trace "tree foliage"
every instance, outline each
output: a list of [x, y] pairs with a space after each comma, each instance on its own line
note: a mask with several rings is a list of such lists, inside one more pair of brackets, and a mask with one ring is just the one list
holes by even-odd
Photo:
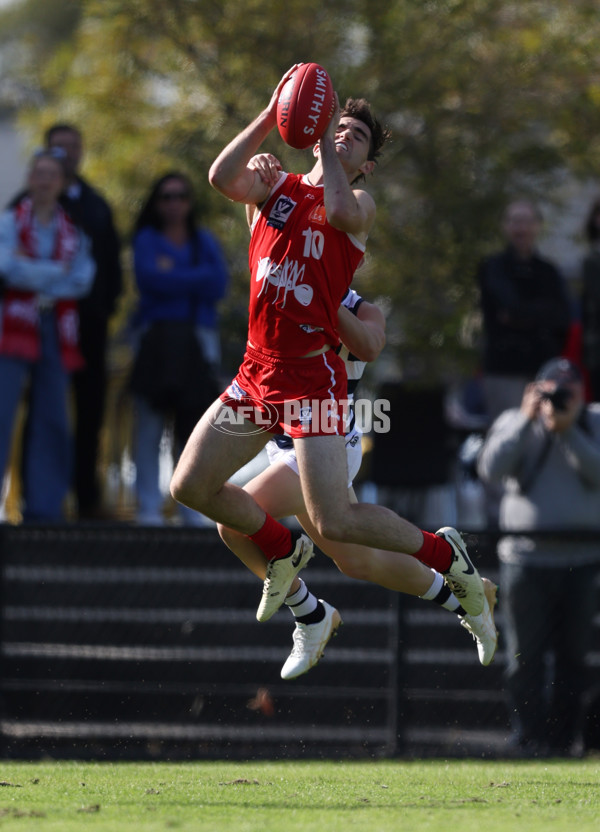
[[[365, 268], [357, 279], [366, 295], [388, 299], [393, 347], [401, 359], [429, 378], [478, 360], [468, 336], [478, 302], [473, 277], [477, 260], [498, 242], [498, 215], [507, 198], [518, 192], [551, 200], [556, 179], [566, 172], [594, 177], [600, 169], [600, 60], [597, 47], [600, 29], [595, 1], [510, 3], [505, 0], [328, 0], [244, 0], [79, 0], [26, 0], [2, 17], [1, 88], [17, 95], [21, 118], [37, 141], [43, 128], [57, 119], [79, 123], [86, 137], [86, 173], [112, 199], [122, 230], [127, 233], [151, 180], [167, 169], [181, 168], [193, 177], [205, 208], [205, 221], [219, 234], [228, 252], [236, 284], [228, 304], [228, 328], [242, 338], [247, 310], [247, 235], [240, 206], [230, 204], [209, 189], [206, 173], [215, 154], [264, 106], [283, 71], [297, 60], [313, 60], [326, 66], [340, 95], [365, 95], [394, 135], [368, 187], [377, 199], [378, 215]], [[311, 155], [289, 149], [273, 134], [266, 144], [292, 170], [307, 169]]]

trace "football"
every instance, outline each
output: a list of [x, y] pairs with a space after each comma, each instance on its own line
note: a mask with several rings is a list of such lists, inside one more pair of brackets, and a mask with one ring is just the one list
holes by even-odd
[[295, 149], [306, 149], [320, 139], [328, 125], [334, 110], [334, 91], [330, 76], [324, 68], [314, 62], [300, 65], [282, 88], [277, 105], [277, 124], [281, 136], [286, 143]]

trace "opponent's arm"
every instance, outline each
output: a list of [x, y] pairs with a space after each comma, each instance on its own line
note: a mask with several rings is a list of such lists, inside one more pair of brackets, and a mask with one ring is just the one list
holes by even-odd
[[[340, 111], [338, 98], [335, 93], [335, 111], [324, 134], [319, 143], [319, 151], [323, 168], [324, 202], [328, 222], [335, 228], [352, 234], [362, 241], [366, 240], [375, 218], [375, 202], [366, 191], [352, 189], [335, 148], [336, 141], [343, 137], [344, 130], [353, 130], [350, 126], [340, 127]], [[352, 140], [356, 142], [368, 141], [368, 137], [360, 131], [354, 131]], [[368, 160], [361, 168], [361, 173], [367, 173], [372, 170], [374, 162]]]
[[369, 362], [375, 360], [382, 350], [386, 342], [385, 329], [386, 323], [384, 315], [378, 307], [364, 300], [359, 307], [356, 315], [344, 306], [340, 306], [338, 313], [338, 329], [341, 340], [351, 353], [361, 360]]
[[276, 88], [267, 107], [240, 133], [223, 149], [209, 170], [209, 182], [217, 190], [233, 201], [254, 204], [258, 204], [266, 199], [270, 189], [257, 171], [248, 166], [251, 157], [255, 155], [263, 142], [276, 124], [277, 101], [282, 88], [298, 65], [294, 65], [283, 76]]

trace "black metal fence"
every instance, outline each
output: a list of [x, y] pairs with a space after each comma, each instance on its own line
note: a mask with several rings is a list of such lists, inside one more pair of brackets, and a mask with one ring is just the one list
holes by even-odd
[[[2, 564], [2, 643], [0, 735], [3, 756], [25, 758], [40, 756], [144, 759], [379, 756], [437, 754], [494, 754], [502, 749], [509, 727], [502, 685], [502, 648], [493, 666], [481, 668], [471, 639], [451, 614], [423, 602], [345, 577], [321, 554], [308, 569], [311, 590], [338, 606], [345, 624], [316, 669], [292, 682], [281, 681], [279, 671], [291, 647], [292, 618], [285, 609], [264, 625], [254, 619], [261, 583], [237, 563], [212, 529], [156, 529], [101, 525], [49, 527], [3, 526], [0, 533]], [[485, 575], [496, 578], [493, 535], [470, 536], [471, 551]], [[590, 709], [600, 685], [600, 621], [595, 622], [595, 649], [589, 660], [597, 688], [590, 692]], [[501, 607], [496, 620], [502, 628]]]

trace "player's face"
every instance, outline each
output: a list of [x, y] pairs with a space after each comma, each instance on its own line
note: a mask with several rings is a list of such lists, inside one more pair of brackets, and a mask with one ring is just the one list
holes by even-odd
[[336, 150], [340, 158], [352, 163], [357, 169], [368, 159], [371, 139], [371, 134], [370, 130], [366, 124], [360, 120], [349, 116], [342, 116], [336, 131], [335, 142]]

